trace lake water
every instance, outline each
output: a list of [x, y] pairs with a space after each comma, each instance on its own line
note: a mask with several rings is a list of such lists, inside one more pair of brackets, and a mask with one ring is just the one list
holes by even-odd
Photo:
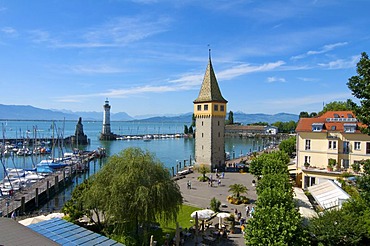
[[[129, 147], [137, 147], [151, 152], [168, 168], [176, 167], [176, 164], [181, 161], [187, 160], [186, 164], [189, 165], [189, 160], [194, 158], [194, 139], [190, 138], [168, 138], [152, 139], [151, 141], [133, 140], [100, 141], [99, 136], [102, 129], [102, 121], [82, 121], [84, 132], [90, 140], [90, 145], [78, 147], [83, 150], [94, 150], [100, 147], [105, 147], [109, 157]], [[74, 134], [77, 122], [69, 121], [2, 121], [2, 138], [18, 138], [21, 143], [23, 139], [36, 139], [64, 137], [64, 138]], [[125, 135], [164, 134], [168, 134], [183, 133], [184, 125], [190, 125], [189, 122], [170, 123], [168, 122], [111, 122], [111, 131], [116, 134]], [[231, 158], [246, 154], [251, 151], [257, 151], [270, 144], [267, 140], [244, 138], [225, 138], [225, 151], [230, 153]], [[104, 163], [104, 160], [98, 160], [90, 164], [90, 172], [80, 175], [75, 181], [74, 185], [70, 186], [46, 205], [42, 210], [60, 209], [67, 200], [70, 199], [70, 195], [76, 183], [80, 183], [90, 175], [98, 171]], [[10, 157], [1, 159], [4, 167], [17, 168], [30, 168], [42, 159], [46, 159], [46, 156], [36, 157]], [[60, 151], [65, 152], [71, 152], [71, 146], [66, 146]], [[4, 170], [0, 167], [0, 178], [4, 178]]]

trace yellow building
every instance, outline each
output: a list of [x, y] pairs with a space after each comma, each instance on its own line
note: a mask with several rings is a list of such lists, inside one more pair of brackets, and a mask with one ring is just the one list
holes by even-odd
[[297, 134], [297, 155], [296, 166], [299, 173], [297, 180], [302, 182], [302, 188], [306, 188], [315, 184], [319, 184], [323, 180], [329, 179], [334, 180], [340, 176], [343, 171], [352, 171], [352, 164], [370, 158], [370, 136], [362, 133], [359, 130], [362, 125], [356, 118], [352, 111], [331, 111], [315, 118], [301, 118], [298, 123], [296, 130]]

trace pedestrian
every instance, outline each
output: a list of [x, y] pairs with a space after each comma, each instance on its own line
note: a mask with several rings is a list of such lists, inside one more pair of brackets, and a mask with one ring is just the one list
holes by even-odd
[[16, 220], [16, 214], [14, 210], [11, 215], [11, 218], [14, 220]]
[[192, 189], [192, 184], [190, 180], [189, 181], [189, 189]]
[[246, 217], [250, 217], [249, 216], [250, 209], [248, 205], [246, 207]]
[[222, 171], [221, 178], [224, 179], [225, 173], [223, 172]]
[[221, 184], [221, 180], [219, 178], [218, 180], [218, 186], [222, 185]]
[[253, 215], [254, 211], [255, 211], [254, 207], [253, 206], [250, 212], [250, 216], [252, 219]]

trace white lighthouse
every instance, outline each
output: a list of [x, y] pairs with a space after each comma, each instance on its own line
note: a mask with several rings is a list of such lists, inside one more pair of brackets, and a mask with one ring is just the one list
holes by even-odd
[[118, 136], [115, 134], [111, 132], [110, 117], [110, 111], [111, 105], [110, 107], [109, 102], [107, 98], [103, 107], [104, 109], [103, 122], [102, 131], [100, 136], [100, 140], [115, 140]]
[[111, 105], [110, 107], [109, 102], [107, 98], [103, 107], [104, 107], [104, 112], [103, 121], [102, 134], [105, 135], [109, 135], [111, 134], [110, 119], [110, 111]]

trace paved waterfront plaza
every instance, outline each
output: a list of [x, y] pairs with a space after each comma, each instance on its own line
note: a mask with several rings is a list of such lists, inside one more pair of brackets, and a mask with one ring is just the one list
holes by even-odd
[[[236, 205], [230, 204], [227, 200], [227, 196], [232, 193], [228, 192], [230, 184], [244, 184], [248, 189], [247, 196], [252, 204], [248, 204], [251, 209], [257, 199], [256, 190], [252, 183], [254, 176], [248, 173], [225, 173], [224, 179], [221, 179], [221, 184], [219, 187], [216, 179], [211, 188], [207, 182], [200, 182], [196, 179], [203, 174], [196, 172], [185, 176], [187, 177], [177, 181], [180, 187], [184, 199], [184, 203], [190, 205], [202, 208], [209, 208], [211, 199], [214, 197], [228, 207], [220, 207], [222, 211], [233, 213], [236, 209], [242, 212], [242, 217], [246, 218], [245, 204]], [[228, 245], [245, 245], [242, 233], [237, 229], [235, 234], [229, 234], [229, 240]], [[191, 183], [191, 189], [186, 188], [189, 180]], [[194, 245], [194, 242], [189, 241], [184, 245]], [[218, 223], [218, 218], [216, 217], [213, 224]], [[237, 222], [236, 224], [236, 228], [240, 228]], [[214, 173], [211, 174], [215, 177]], [[189, 220], [191, 219], [189, 214]]]

